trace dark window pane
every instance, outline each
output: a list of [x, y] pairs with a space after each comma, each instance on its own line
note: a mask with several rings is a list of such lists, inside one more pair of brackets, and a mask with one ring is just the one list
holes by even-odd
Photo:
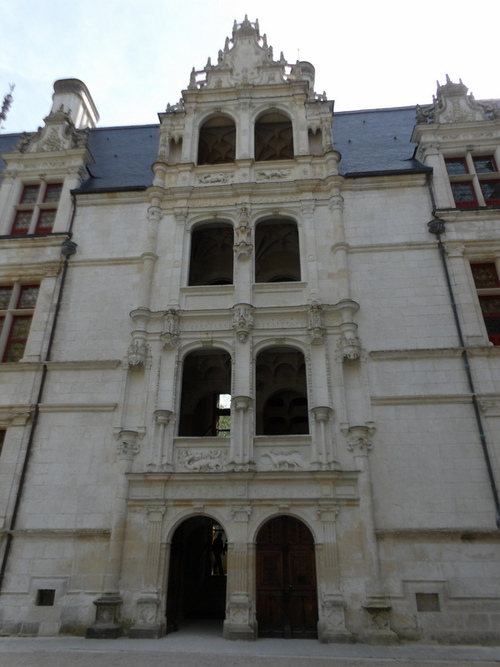
[[28, 211], [19, 211], [17, 212], [12, 231], [12, 234], [28, 234], [33, 212], [34, 211], [30, 210]]
[[21, 292], [18, 303], [17, 308], [33, 308], [35, 307], [38, 294], [39, 290], [39, 286], [26, 286], [21, 288]]
[[45, 193], [44, 202], [48, 202], [52, 203], [54, 202], [58, 202], [60, 198], [62, 190], [62, 184], [48, 184]]
[[477, 174], [484, 173], [491, 173], [497, 171], [495, 162], [493, 156], [485, 156], [483, 157], [474, 157], [473, 160], [475, 167]]
[[485, 297], [480, 297], [480, 303], [483, 315], [487, 318], [494, 316], [500, 318], [500, 296], [493, 296], [489, 297], [483, 296]]
[[9, 306], [12, 293], [12, 287], [0, 287], [0, 307], [1, 309], [5, 309]]
[[11, 341], [8, 345], [4, 358], [4, 362], [17, 362], [23, 357], [26, 341]]
[[23, 316], [19, 317], [14, 318], [10, 336], [11, 340], [15, 340], [26, 339], [28, 335], [30, 327], [31, 321], [31, 317], [26, 317]]
[[472, 264], [471, 268], [475, 285], [479, 289], [499, 287], [500, 284], [495, 264], [493, 263], [482, 263], [480, 264]]
[[32, 204], [36, 202], [38, 197], [39, 185], [28, 185], [24, 187], [20, 202], [22, 204]]
[[493, 181], [481, 181], [480, 183], [482, 192], [485, 199], [486, 203], [500, 203], [500, 181], [491, 180]]
[[451, 186], [455, 202], [458, 206], [463, 205], [467, 205], [471, 206], [476, 205], [476, 200], [472, 185], [471, 183], [452, 183]]
[[5, 438], [6, 432], [5, 430], [0, 430], [0, 455], [2, 450]]
[[450, 176], [457, 175], [467, 174], [468, 172], [467, 166], [465, 158], [454, 158], [450, 159], [445, 160], [447, 171]]
[[52, 231], [53, 226], [56, 214], [56, 210], [41, 210], [39, 216], [37, 225], [36, 230], [37, 233], [47, 233]]

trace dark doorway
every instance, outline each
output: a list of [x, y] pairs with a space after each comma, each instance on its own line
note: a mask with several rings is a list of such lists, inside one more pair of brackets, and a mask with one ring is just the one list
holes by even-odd
[[318, 617], [314, 543], [311, 531], [300, 521], [290, 516], [281, 516], [267, 522], [259, 531], [257, 539], [257, 618], [260, 637], [313, 638], [317, 638], [317, 627]]
[[[177, 631], [185, 620], [221, 619], [221, 624], [225, 616], [226, 592], [226, 537], [223, 528], [209, 517], [198, 516], [187, 520], [178, 527], [172, 539], [167, 597], [167, 632]], [[218, 559], [217, 556], [222, 541], [222, 550]]]

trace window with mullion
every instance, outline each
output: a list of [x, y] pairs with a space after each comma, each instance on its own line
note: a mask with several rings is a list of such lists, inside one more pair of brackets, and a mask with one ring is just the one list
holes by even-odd
[[489, 340], [496, 346], [500, 346], [500, 281], [495, 262], [471, 263], [471, 270], [476, 289], [478, 290], [478, 297], [480, 306]]
[[[49, 234], [52, 232], [57, 210], [57, 206], [61, 196], [63, 183], [43, 183], [34, 185], [25, 185], [23, 188], [11, 230], [11, 235], [45, 234]], [[52, 206], [47, 206], [47, 204], [52, 204]]]
[[22, 286], [0, 286], [0, 333], [1, 347], [0, 351], [2, 362], [17, 362], [23, 357], [39, 290], [39, 285], [24, 285]]

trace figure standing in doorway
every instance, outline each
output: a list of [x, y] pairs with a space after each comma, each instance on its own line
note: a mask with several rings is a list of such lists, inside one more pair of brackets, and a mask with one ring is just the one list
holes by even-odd
[[212, 551], [214, 555], [214, 559], [213, 574], [215, 575], [224, 576], [224, 572], [222, 562], [222, 555], [225, 550], [223, 541], [220, 533], [217, 533], [216, 537], [213, 542], [212, 547]]

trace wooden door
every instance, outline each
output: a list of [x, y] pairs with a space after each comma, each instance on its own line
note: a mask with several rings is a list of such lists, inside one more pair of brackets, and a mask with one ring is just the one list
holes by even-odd
[[269, 637], [317, 638], [317, 624], [318, 618], [314, 544], [311, 532], [300, 520], [286, 516], [281, 516], [267, 522], [260, 530], [257, 539], [257, 618], [260, 637]]

